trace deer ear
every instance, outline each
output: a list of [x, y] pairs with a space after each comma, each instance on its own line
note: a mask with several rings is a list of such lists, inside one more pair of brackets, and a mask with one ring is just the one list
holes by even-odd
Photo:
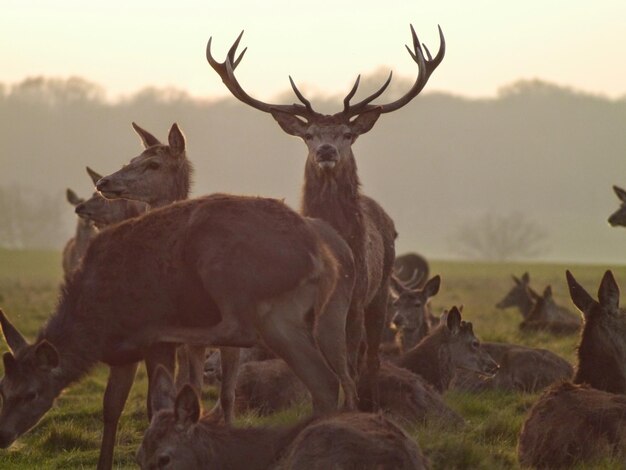
[[4, 369], [5, 375], [12, 375], [16, 372], [17, 368], [17, 362], [14, 356], [9, 352], [5, 352], [3, 355], [3, 359]]
[[150, 133], [139, 126], [134, 122], [132, 122], [132, 126], [135, 131], [140, 137], [145, 148], [148, 148], [155, 145], [160, 144], [160, 141], [154, 136]]
[[529, 277], [529, 273], [527, 272], [525, 272], [522, 276], [521, 280], [522, 280], [523, 283], [528, 284], [530, 281]]
[[186, 428], [198, 422], [200, 415], [200, 405], [198, 397], [193, 387], [188, 384], [186, 384], [177, 395], [174, 408], [176, 421], [177, 425], [181, 427]]
[[28, 344], [24, 337], [21, 334], [12, 324], [5, 315], [2, 309], [0, 309], [0, 325], [2, 329], [3, 334], [8, 345], [12, 352], [16, 353], [27, 346]]
[[620, 290], [611, 271], [607, 270], [604, 275], [599, 288], [598, 294], [599, 304], [610, 312], [617, 312], [619, 308], [619, 302]]
[[174, 155], [181, 155], [185, 150], [186, 145], [185, 138], [182, 132], [176, 123], [174, 123], [171, 128], [169, 132], [168, 138], [169, 148], [173, 151]]
[[75, 206], [84, 201], [79, 197], [77, 195], [74, 191], [68, 188], [66, 190], [66, 196], [67, 200], [71, 205]]
[[278, 123], [283, 130], [288, 134], [293, 136], [302, 137], [306, 134], [306, 130], [308, 126], [308, 124], [296, 116], [293, 115], [280, 110], [272, 109], [271, 113], [274, 118]]
[[371, 130], [374, 125], [380, 116], [382, 111], [382, 107], [377, 107], [370, 110], [364, 112], [360, 114], [353, 120], [349, 124], [351, 129], [354, 134], [360, 135], [364, 134]]
[[424, 287], [424, 291], [428, 297], [432, 297], [436, 295], [439, 291], [440, 287], [441, 279], [439, 275], [436, 275], [427, 282]]
[[447, 327], [454, 336], [460, 331], [461, 321], [461, 314], [455, 305], [449, 312], [447, 316], [446, 323]]
[[520, 285], [522, 284], [522, 281], [514, 275], [511, 275], [512, 278], [515, 284], [519, 286]]
[[95, 186], [98, 180], [102, 179], [102, 175], [96, 172], [89, 167], [87, 165], [86, 170], [91, 179]]
[[42, 340], [40, 343], [35, 346], [35, 354], [36, 362], [39, 367], [44, 370], [50, 370], [56, 368], [59, 364], [59, 356], [58, 352], [54, 346], [46, 340]]
[[150, 386], [154, 389], [151, 395], [151, 406], [153, 413], [153, 417], [156, 412], [163, 410], [171, 410], [174, 408], [176, 389], [174, 382], [170, 374], [163, 366], [159, 365], [156, 370]]
[[551, 285], [549, 285], [544, 289], [543, 296], [544, 299], [552, 297], [552, 290]]
[[576, 307], [582, 312], [585, 317], [590, 311], [593, 306], [597, 304], [597, 303], [589, 294], [575, 279], [569, 270], [566, 271], [566, 276], [571, 298]]
[[626, 191], [623, 189], [615, 185], [613, 187], [614, 192], [621, 201], [626, 202]]

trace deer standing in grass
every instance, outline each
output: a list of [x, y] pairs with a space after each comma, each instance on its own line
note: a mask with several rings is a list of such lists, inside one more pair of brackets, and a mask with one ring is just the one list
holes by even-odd
[[258, 427], [236, 428], [220, 426], [201, 416], [200, 402], [193, 388], [185, 385], [177, 394], [172, 378], [163, 368], [159, 368], [155, 376], [155, 396], [154, 409], [158, 410], [145, 434], [137, 455], [137, 462], [142, 469], [201, 470], [208, 468], [238, 470], [300, 469], [305, 470], [321, 469], [398, 470], [417, 470], [429, 468], [428, 461], [422, 454], [417, 443], [398, 426], [381, 415], [349, 412], [305, 420], [289, 427], [262, 428]]
[[207, 60], [233, 96], [251, 107], [270, 114], [287, 134], [302, 138], [308, 149], [308, 156], [305, 167], [301, 206], [301, 212], [304, 216], [319, 218], [329, 223], [347, 242], [353, 253], [357, 275], [348, 321], [347, 336], [349, 357], [352, 373], [356, 377], [362, 367], [359, 352], [362, 346], [363, 329], [366, 336], [366, 375], [371, 396], [362, 397], [361, 404], [365, 410], [376, 406], [376, 376], [379, 366], [379, 349], [387, 312], [389, 281], [395, 257], [395, 244], [396, 232], [392, 220], [377, 202], [362, 194], [352, 146], [358, 137], [372, 129], [380, 115], [394, 111], [404, 106], [420, 93], [432, 73], [442, 61], [445, 53], [445, 40], [439, 27], [441, 47], [433, 60], [426, 48], [427, 61], [424, 57], [422, 47], [412, 27], [413, 50], [407, 47], [419, 70], [416, 82], [406, 94], [394, 102], [379, 105], [371, 103], [382, 94], [390, 82], [391, 75], [379, 90], [356, 104], [349, 103], [357, 91], [360, 76], [343, 101], [345, 109], [333, 115], [325, 115], [314, 111], [311, 104], [298, 89], [290, 76], [291, 86], [300, 103], [289, 105], [264, 103], [246, 94], [233, 73], [246, 51], [235, 57], [243, 31], [230, 49], [223, 63], [216, 61], [211, 54], [211, 37], [207, 46]]
[[563, 382], [546, 391], [530, 411], [521, 431], [518, 450], [521, 465], [543, 468], [556, 468], [586, 463], [603, 456], [612, 455], [623, 463], [626, 456], [626, 312], [619, 308], [619, 288], [611, 271], [606, 271], [600, 284], [597, 302], [578, 282], [568, 270], [566, 274], [572, 300], [583, 315], [584, 325], [578, 349], [578, 366], [572, 382]]
[[[91, 239], [97, 232], [95, 227], [92, 221], [78, 217], [75, 234], [66, 244], [63, 250], [62, 257], [62, 263], [64, 274], [66, 277], [77, 267], [83, 256]], [[77, 196], [75, 192], [68, 188], [66, 191], [66, 197], [69, 203], [75, 207], [85, 201]]]
[[352, 255], [345, 241], [328, 225], [319, 220], [304, 218], [277, 200], [218, 194], [165, 206], [101, 231], [92, 241], [79, 269], [67, 280], [56, 309], [33, 344], [29, 344], [2, 313], [0, 324], [11, 351], [3, 355], [5, 374], [0, 383], [3, 406], [0, 415], [0, 447], [5, 448], [39, 421], [64, 389], [87, 374], [98, 361], [112, 366], [104, 401], [104, 432], [98, 469], [111, 469], [117, 422], [108, 419], [120, 400], [124, 404], [139, 360], [162, 364], [173, 371], [175, 344], [213, 345], [232, 347], [251, 347], [260, 339], [289, 364], [311, 392], [315, 415], [337, 409], [339, 382], [343, 389], [347, 406], [354, 407], [357, 390], [348, 370], [345, 334], [346, 320], [354, 282]]

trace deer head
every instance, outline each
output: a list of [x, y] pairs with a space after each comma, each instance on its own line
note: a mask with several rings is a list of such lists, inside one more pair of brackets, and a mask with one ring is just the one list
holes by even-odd
[[3, 354], [4, 376], [0, 382], [0, 395], [2, 399], [2, 409], [0, 413], [0, 448], [7, 448], [20, 436], [33, 427], [52, 406], [55, 399], [61, 390], [55, 375], [55, 370], [59, 364], [59, 354], [52, 344], [44, 340], [34, 345], [30, 345], [8, 319], [0, 308], [0, 325], [10, 351]]
[[186, 146], [185, 137], [176, 123], [172, 125], [169, 132], [167, 144], [162, 144], [156, 137], [133, 122], [132, 126], [141, 139], [145, 150], [139, 155], [131, 159], [129, 163], [116, 172], [101, 178], [95, 182], [97, 190], [108, 199], [116, 199], [120, 198], [145, 202], [153, 207], [161, 206], [187, 197], [189, 189], [189, 175], [191, 168], [185, 152]]
[[246, 49], [235, 57], [243, 32], [239, 36], [230, 49], [224, 62], [216, 62], [211, 53], [211, 37], [207, 46], [207, 60], [214, 70], [219, 74], [229, 91], [239, 100], [261, 111], [270, 113], [286, 133], [303, 139], [308, 148], [308, 166], [321, 176], [330, 176], [351, 170], [354, 165], [351, 147], [358, 137], [372, 129], [380, 115], [394, 111], [404, 106], [420, 93], [432, 73], [443, 60], [445, 52], [445, 39], [439, 27], [440, 48], [434, 60], [425, 45], [426, 59], [417, 35], [411, 25], [413, 48], [406, 47], [418, 67], [418, 76], [412, 88], [398, 100], [385, 104], [371, 104], [387, 89], [392, 77], [391, 73], [383, 85], [376, 92], [355, 104], [350, 103], [359, 86], [360, 76], [356, 79], [353, 87], [343, 101], [345, 107], [342, 111], [332, 115], [324, 115], [314, 111], [311, 104], [298, 89], [290, 76], [289, 78], [293, 91], [301, 104], [284, 105], [264, 103], [248, 95], [235, 78], [234, 71], [242, 59]]

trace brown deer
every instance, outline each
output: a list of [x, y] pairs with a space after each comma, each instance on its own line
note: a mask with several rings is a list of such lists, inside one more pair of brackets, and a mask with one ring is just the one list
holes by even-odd
[[513, 275], [512, 277], [514, 285], [504, 298], [496, 304], [496, 308], [501, 309], [505, 309], [511, 307], [517, 307], [525, 320], [535, 304], [535, 300], [540, 296], [529, 287], [530, 280], [528, 272], [526, 272], [519, 278]]
[[571, 273], [566, 271], [567, 279], [572, 301], [583, 314], [584, 325], [578, 349], [578, 364], [573, 384], [566, 382], [549, 389], [531, 409], [520, 434], [518, 453], [520, 462], [525, 465], [541, 468], [557, 468], [586, 462], [602, 456], [612, 455], [623, 462], [626, 454], [626, 313], [619, 308], [619, 288], [611, 271], [606, 271], [600, 284], [597, 301], [577, 282]]
[[537, 297], [535, 304], [526, 318], [520, 325], [521, 331], [546, 331], [555, 334], [575, 334], [580, 330], [581, 324], [580, 319], [564, 307], [557, 305], [553, 299], [552, 290], [550, 285], [548, 285], [541, 296]]
[[[260, 339], [289, 364], [311, 392], [315, 415], [337, 409], [339, 381], [343, 389], [347, 406], [353, 408], [357, 392], [348, 370], [345, 336], [346, 319], [355, 275], [349, 264], [352, 255], [346, 243], [332, 228], [318, 220], [303, 218], [279, 200], [218, 194], [169, 205], [101, 231], [92, 241], [80, 267], [66, 283], [57, 308], [31, 346], [1, 314], [0, 322], [11, 352], [3, 355], [5, 375], [0, 383], [3, 406], [0, 416], [0, 446], [4, 448], [33, 426], [48, 410], [62, 390], [82, 377], [99, 361], [113, 366], [106, 393], [124, 404], [139, 360], [146, 358], [166, 365], [170, 371], [174, 366], [174, 344], [250, 347]], [[118, 404], [105, 401], [105, 425], [99, 468], [111, 468], [118, 414], [111, 421], [108, 408], [118, 409]]]
[[614, 185], [613, 189], [615, 193], [621, 202], [620, 208], [616, 211], [609, 217], [608, 222], [612, 227], [621, 226], [626, 226], [626, 191], [618, 186]]
[[[66, 244], [63, 250], [62, 257], [62, 265], [65, 276], [68, 276], [77, 267], [83, 256], [91, 239], [96, 233], [96, 229], [91, 221], [78, 217], [75, 234]], [[66, 191], [66, 197], [68, 202], [75, 207], [85, 201], [77, 196], [75, 192], [68, 188]]]
[[351, 147], [359, 136], [371, 130], [381, 114], [392, 112], [404, 106], [420, 93], [432, 73], [442, 61], [445, 53], [445, 40], [439, 27], [441, 46], [434, 60], [426, 48], [427, 60], [412, 26], [413, 50], [407, 48], [418, 66], [419, 72], [413, 87], [403, 96], [394, 102], [378, 105], [370, 104], [382, 94], [390, 82], [391, 75], [379, 90], [356, 104], [349, 103], [358, 89], [359, 77], [343, 101], [345, 109], [333, 115], [325, 115], [314, 111], [311, 104], [298, 89], [290, 77], [290, 83], [301, 104], [284, 105], [264, 103], [246, 94], [233, 73], [246, 51], [235, 57], [243, 31], [230, 49], [224, 62], [216, 62], [211, 53], [211, 38], [208, 42], [206, 55], [209, 63], [235, 98], [256, 109], [270, 114], [287, 134], [302, 138], [308, 149], [301, 206], [301, 212], [304, 216], [319, 218], [329, 223], [347, 242], [353, 253], [357, 276], [348, 322], [347, 336], [349, 356], [352, 372], [355, 376], [360, 368], [357, 359], [364, 329], [366, 336], [366, 378], [371, 393], [360, 397], [362, 407], [367, 410], [376, 404], [376, 376], [379, 365], [379, 348], [386, 318], [389, 283], [395, 257], [395, 243], [396, 233], [393, 222], [377, 202], [361, 193], [356, 162]]
[[393, 327], [396, 334], [395, 339], [399, 347], [400, 353], [405, 352], [417, 345], [421, 340], [427, 336], [431, 328], [431, 311], [429, 303], [430, 298], [436, 295], [439, 291], [441, 280], [440, 276], [436, 275], [425, 283], [422, 288], [405, 288], [402, 284], [394, 283], [394, 289], [397, 293], [397, 298], [392, 302], [391, 319], [390, 323]]
[[396, 257], [393, 269], [397, 277], [405, 284], [409, 283], [414, 288], [418, 288], [423, 287], [429, 276], [429, 266], [428, 262], [423, 256], [413, 252], [410, 252]]
[[[148, 205], [139, 201], [121, 200], [112, 201], [105, 198], [98, 192], [94, 192], [89, 199], [78, 204], [75, 209], [76, 214], [81, 218], [92, 222], [97, 229], [102, 229], [143, 214], [148, 210]], [[102, 176], [90, 168], [86, 167], [87, 172], [95, 185]]]
[[221, 468], [233, 470], [296, 469], [334, 469], [345, 468], [369, 470], [400, 469], [428, 469], [428, 462], [422, 454], [417, 443], [396, 425], [381, 415], [358, 413], [341, 413], [314, 419], [307, 419], [289, 427], [273, 428], [232, 428], [214, 424], [210, 418], [201, 417], [200, 402], [193, 388], [187, 385], [177, 394], [172, 378], [163, 368], [159, 368], [155, 377], [155, 397], [154, 408], [159, 411], [154, 416], [137, 453], [137, 462], [142, 469], [166, 468], [188, 470], [210, 468]]

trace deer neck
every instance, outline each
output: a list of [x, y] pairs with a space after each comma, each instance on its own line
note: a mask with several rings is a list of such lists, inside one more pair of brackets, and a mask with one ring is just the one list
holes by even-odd
[[84, 248], [90, 240], [97, 232], [97, 231], [93, 224], [89, 221], [79, 219], [77, 224], [76, 235], [75, 240], [77, 245]]
[[531, 295], [526, 295], [528, 296], [522, 296], [518, 304], [518, 307], [520, 311], [524, 318], [527, 318], [532, 310], [534, 305], [534, 302], [530, 296]]
[[183, 155], [176, 169], [170, 185], [156, 200], [150, 203], [150, 208], [153, 209], [166, 206], [175, 202], [188, 199], [189, 197], [191, 182], [191, 177], [193, 170], [191, 163], [186, 157], [186, 155]]

